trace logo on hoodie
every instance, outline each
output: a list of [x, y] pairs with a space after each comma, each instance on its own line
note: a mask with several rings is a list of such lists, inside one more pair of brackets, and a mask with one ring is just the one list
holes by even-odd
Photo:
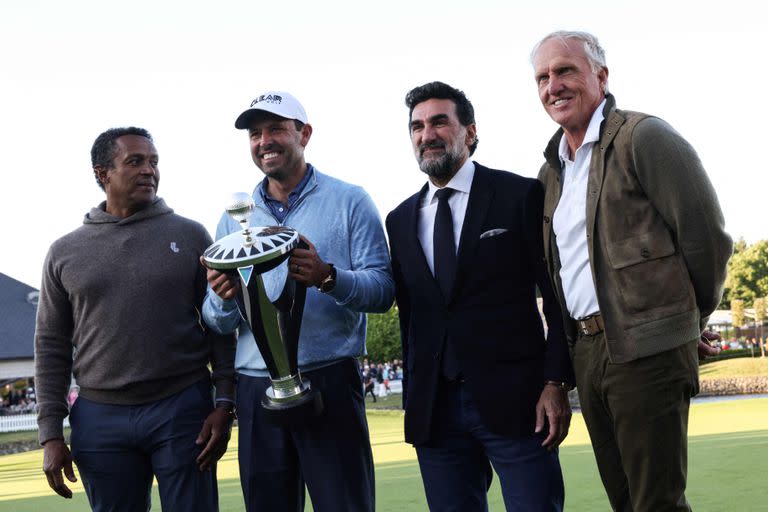
[[178, 253], [180, 250], [175, 241], [174, 241], [170, 243], [170, 250], [175, 253]]

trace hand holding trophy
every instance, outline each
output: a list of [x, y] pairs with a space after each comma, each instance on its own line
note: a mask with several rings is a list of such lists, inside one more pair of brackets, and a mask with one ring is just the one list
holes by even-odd
[[312, 390], [308, 379], [302, 379], [298, 367], [298, 343], [306, 292], [306, 287], [287, 277], [279, 298], [273, 302], [267, 296], [262, 275], [275, 268], [288, 259], [293, 249], [306, 245], [300, 239], [297, 231], [285, 226], [250, 227], [248, 220], [255, 206], [251, 196], [243, 192], [234, 194], [226, 210], [230, 216], [241, 224], [243, 231], [223, 237], [204, 251], [203, 259], [210, 268], [222, 271], [237, 271], [241, 281], [240, 290], [237, 295], [237, 303], [240, 314], [251, 330], [268, 369], [272, 383], [261, 402], [269, 417], [278, 422], [299, 422], [320, 414], [324, 408], [321, 394]]

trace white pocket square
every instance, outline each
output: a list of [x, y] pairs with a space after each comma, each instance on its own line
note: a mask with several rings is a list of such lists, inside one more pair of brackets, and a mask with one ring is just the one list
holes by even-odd
[[497, 236], [504, 233], [508, 231], [508, 229], [500, 228], [496, 229], [489, 230], [481, 234], [480, 239], [491, 238], [489, 237]]

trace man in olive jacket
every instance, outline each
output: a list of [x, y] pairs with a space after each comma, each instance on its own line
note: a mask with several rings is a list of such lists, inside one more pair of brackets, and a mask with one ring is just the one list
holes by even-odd
[[723, 229], [724, 221], [715, 192], [693, 148], [663, 120], [644, 114], [616, 109], [614, 97], [607, 93], [608, 71], [603, 50], [594, 36], [579, 32], [556, 32], [545, 37], [531, 52], [540, 99], [548, 115], [561, 126], [548, 144], [539, 177], [546, 189], [543, 221], [545, 257], [563, 312], [573, 355], [579, 397], [603, 483], [614, 510], [635, 511], [691, 510], [685, 498], [687, 466], [687, 425], [690, 397], [698, 392], [697, 348], [708, 318], [720, 301], [732, 242]]

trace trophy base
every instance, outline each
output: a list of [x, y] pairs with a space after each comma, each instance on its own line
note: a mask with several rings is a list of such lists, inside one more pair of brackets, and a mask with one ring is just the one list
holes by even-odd
[[261, 403], [264, 410], [264, 415], [270, 422], [285, 426], [298, 426], [310, 422], [314, 418], [322, 414], [324, 407], [322, 396], [320, 392], [307, 389], [307, 391], [299, 396], [288, 400], [277, 400], [267, 395], [263, 396]]

